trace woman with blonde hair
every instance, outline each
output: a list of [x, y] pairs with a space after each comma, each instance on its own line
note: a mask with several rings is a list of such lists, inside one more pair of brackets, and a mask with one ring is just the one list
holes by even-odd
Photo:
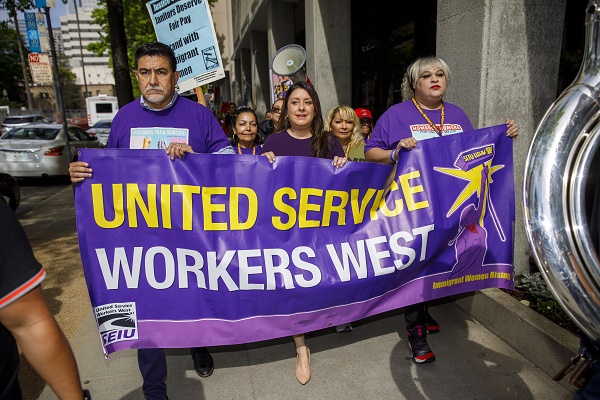
[[350, 106], [340, 105], [330, 110], [325, 121], [325, 130], [333, 134], [339, 141], [345, 153], [345, 156], [351, 161], [365, 161], [364, 150], [364, 142], [359, 123], [359, 119], [356, 113]]
[[[379, 119], [365, 147], [366, 160], [387, 164], [395, 164], [399, 158], [415, 147], [418, 141], [436, 138], [473, 130], [472, 124], [464, 111], [459, 107], [443, 100], [450, 77], [450, 69], [442, 59], [435, 57], [425, 57], [418, 59], [408, 67], [402, 84], [403, 102], [390, 107]], [[439, 332], [439, 324], [429, 315], [426, 302], [422, 301], [405, 307], [405, 321], [408, 334], [408, 343], [412, 353], [412, 361], [417, 364], [427, 363], [435, 361], [435, 356], [429, 347], [426, 337], [428, 333]], [[514, 138], [518, 135], [518, 128], [515, 121], [507, 119], [507, 136]]]

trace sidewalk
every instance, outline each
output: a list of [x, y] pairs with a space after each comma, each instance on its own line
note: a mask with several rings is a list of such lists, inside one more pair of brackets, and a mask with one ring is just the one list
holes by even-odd
[[[387, 313], [356, 322], [352, 333], [336, 333], [332, 330], [316, 331], [306, 339], [311, 351], [312, 380], [304, 387], [295, 380], [295, 353], [292, 338], [285, 338], [243, 345], [214, 347], [210, 349], [215, 361], [215, 373], [207, 379], [196, 376], [188, 349], [166, 349], [169, 370], [167, 384], [170, 399], [337, 399], [430, 399], [434, 400], [471, 399], [572, 399], [573, 392], [552, 380], [543, 370], [551, 369], [564, 356], [548, 345], [550, 340], [545, 331], [553, 327], [528, 332], [520, 326], [529, 323], [520, 312], [505, 312], [501, 324], [512, 328], [514, 333], [498, 333], [503, 337], [513, 335], [514, 339], [503, 340], [479, 322], [486, 320], [478, 316], [476, 306], [465, 307], [464, 300], [433, 302], [430, 311], [441, 325], [442, 331], [427, 338], [436, 356], [437, 362], [419, 366], [412, 364], [403, 325], [403, 316], [400, 310]], [[103, 356], [95, 323], [90, 311], [71, 341], [79, 365], [82, 381], [95, 400], [111, 399], [143, 399], [135, 351], [130, 350], [113, 353], [107, 361]], [[34, 219], [26, 218], [24, 222], [28, 234], [34, 242], [43, 234], [59, 235], [74, 228], [74, 220], [71, 188], [67, 188], [36, 209]], [[525, 334], [527, 340], [545, 345], [528, 349], [536, 356], [525, 358], [506, 342], [517, 342]], [[39, 398], [44, 400], [56, 398], [47, 386]], [[493, 321], [498, 309], [485, 309], [486, 316]], [[577, 342], [572, 334], [564, 340], [570, 349]], [[539, 367], [527, 359], [542, 359]], [[463, 310], [473, 310], [472, 316]], [[57, 217], [69, 219], [57, 221]], [[467, 299], [478, 299], [477, 295]]]

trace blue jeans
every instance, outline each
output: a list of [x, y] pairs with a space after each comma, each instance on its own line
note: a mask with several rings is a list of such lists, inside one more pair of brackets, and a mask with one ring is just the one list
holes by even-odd
[[149, 400], [165, 400], [167, 395], [167, 388], [166, 384], [167, 368], [166, 358], [163, 349], [138, 349], [137, 355], [139, 368], [143, 378], [143, 384], [142, 388], [145, 398]]

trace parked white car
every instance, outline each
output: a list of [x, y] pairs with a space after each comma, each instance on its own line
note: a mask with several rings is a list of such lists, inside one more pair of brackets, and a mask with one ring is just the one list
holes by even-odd
[[77, 148], [101, 148], [105, 147], [96, 138], [89, 135], [78, 126], [68, 126], [71, 154], [72, 160], [67, 159], [65, 148], [65, 141], [63, 125], [59, 124], [31, 124], [14, 128], [0, 139], [0, 170], [18, 178], [25, 177], [40, 177], [68, 175], [68, 164], [77, 158]]

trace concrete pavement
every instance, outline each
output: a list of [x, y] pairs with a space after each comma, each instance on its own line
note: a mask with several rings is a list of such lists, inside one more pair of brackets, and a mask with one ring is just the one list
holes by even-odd
[[[540, 321], [535, 313], [500, 291], [491, 291], [432, 303], [430, 310], [443, 329], [428, 339], [438, 361], [418, 366], [411, 363], [401, 311], [394, 311], [356, 322], [352, 333], [336, 333], [332, 329], [313, 332], [306, 340], [311, 351], [312, 380], [304, 387], [294, 377], [295, 353], [291, 337], [242, 345], [209, 348], [215, 360], [215, 373], [209, 378], [197, 377], [188, 349], [172, 349], [166, 351], [169, 368], [167, 382], [170, 399], [316, 399], [335, 398], [358, 399], [571, 399], [574, 393], [567, 384], [554, 383], [547, 374], [557, 370], [566, 359], [564, 355], [576, 352], [577, 342], [575, 337], [552, 323]], [[90, 311], [71, 341], [79, 365], [82, 381], [95, 400], [112, 399], [143, 399], [135, 350], [113, 353], [108, 360], [104, 360], [95, 323]], [[51, 235], [72, 234], [75, 227], [71, 188], [66, 188], [23, 217], [26, 232], [34, 242]], [[56, 398], [47, 386], [39, 398], [44, 400]]]

